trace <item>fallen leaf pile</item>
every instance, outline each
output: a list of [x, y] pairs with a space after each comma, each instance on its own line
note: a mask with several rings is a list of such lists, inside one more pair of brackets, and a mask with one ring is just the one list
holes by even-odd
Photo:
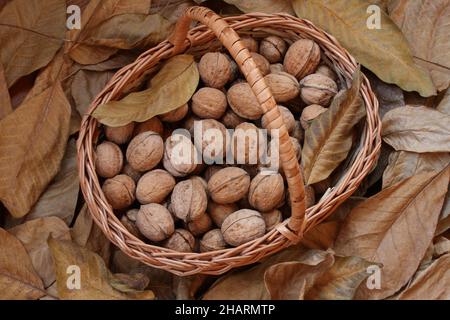
[[[158, 0], [7, 0], [0, 3], [0, 299], [346, 299], [450, 299], [450, 2], [446, 0], [361, 0], [349, 2], [345, 0], [226, 0], [222, 1]], [[338, 181], [354, 151], [356, 138], [353, 129], [366, 115], [359, 91], [362, 73], [367, 76], [379, 101], [379, 114], [382, 119], [382, 150], [375, 167], [349, 199], [338, 207], [332, 215], [308, 232], [300, 243], [252, 265], [232, 270], [221, 276], [196, 275], [181, 278], [131, 259], [109, 242], [91, 217], [79, 188], [76, 142], [81, 121], [90, 104], [119, 69], [131, 63], [142, 53], [168, 38], [184, 9], [194, 5], [205, 5], [222, 15], [256, 12], [291, 14], [310, 21], [336, 38], [363, 67], [354, 74], [353, 82], [336, 96], [328, 110], [313, 121], [306, 133], [302, 157], [306, 183], [324, 191]], [[99, 106], [93, 115], [102, 123], [117, 127], [131, 121], [142, 121], [177, 108], [191, 98], [199, 82], [198, 70], [192, 55], [179, 55], [166, 64], [153, 69], [125, 87], [123, 99]], [[81, 29], [69, 29], [66, 23], [71, 14], [66, 12], [69, 5], [80, 7]], [[371, 18], [379, 20], [380, 29], [369, 29], [367, 22]], [[375, 17], [368, 8], [377, 5], [379, 17]]]

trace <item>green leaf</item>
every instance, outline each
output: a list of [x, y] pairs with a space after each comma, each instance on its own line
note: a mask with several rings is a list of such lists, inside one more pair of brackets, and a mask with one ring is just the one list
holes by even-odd
[[356, 70], [352, 86], [349, 90], [339, 92], [334, 99], [328, 110], [315, 119], [305, 133], [305, 140], [302, 153], [302, 164], [304, 168], [305, 177], [308, 185], [322, 181], [330, 175], [346, 157], [352, 146], [352, 129], [365, 115], [365, 111], [364, 104], [359, 93], [361, 78], [360, 71]]
[[139, 92], [131, 93], [123, 99], [119, 101], [111, 101], [105, 104], [101, 105], [94, 111], [93, 116], [102, 123], [111, 126], [120, 126], [125, 125], [132, 121], [141, 122], [145, 121], [157, 115], [171, 111], [181, 106], [189, 101], [198, 86], [199, 78], [198, 70], [192, 55], [179, 55], [170, 59], [155, 76], [151, 80], [149, 89]]
[[307, 19], [334, 36], [363, 65], [375, 73], [379, 78], [388, 83], [395, 83], [406, 91], [416, 91], [426, 97], [436, 94], [436, 90], [429, 75], [415, 65], [408, 43], [404, 36], [388, 15], [380, 10], [381, 29], [369, 29], [367, 24], [371, 16], [367, 11], [372, 2], [368, 0], [354, 0], [350, 2], [346, 0], [293, 0], [293, 7], [298, 17]]

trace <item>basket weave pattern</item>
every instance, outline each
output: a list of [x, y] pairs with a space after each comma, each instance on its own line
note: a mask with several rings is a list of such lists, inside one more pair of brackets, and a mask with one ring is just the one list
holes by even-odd
[[[360, 92], [366, 105], [367, 116], [362, 136], [349, 168], [334, 187], [326, 192], [315, 205], [305, 210], [303, 179], [285, 126], [275, 101], [260, 72], [253, 61], [248, 50], [243, 46], [236, 31], [258, 37], [274, 34], [293, 41], [303, 38], [311, 39], [318, 43], [327, 59], [332, 63], [342, 79], [349, 84], [358, 63], [337, 42], [333, 37], [318, 29], [310, 22], [285, 14], [265, 14], [257, 13], [231, 17], [223, 19], [207, 8], [199, 7], [190, 7], [178, 22], [172, 37], [144, 53], [133, 63], [119, 70], [108, 84], [92, 103], [88, 112], [83, 118], [78, 141], [78, 159], [81, 188], [90, 212], [95, 222], [115, 245], [126, 254], [149, 265], [166, 270], [178, 275], [207, 274], [222, 274], [232, 268], [253, 263], [269, 255], [298, 242], [306, 232], [329, 216], [337, 206], [346, 200], [357, 188], [366, 175], [370, 172], [378, 156], [381, 144], [380, 132], [381, 128], [378, 112], [378, 102], [367, 79], [363, 76]], [[256, 95], [268, 124], [267, 129], [280, 129], [280, 154], [281, 164], [285, 172], [289, 190], [292, 213], [290, 218], [262, 237], [235, 248], [203, 253], [182, 253], [145, 243], [131, 234], [121, 223], [108, 203], [102, 191], [95, 169], [94, 151], [100, 132], [99, 124], [91, 115], [98, 105], [120, 98], [125, 86], [141, 78], [147, 72], [163, 61], [179, 53], [200, 54], [209, 51], [216, 36], [235, 60]], [[201, 21], [202, 25], [189, 30], [191, 20]]]

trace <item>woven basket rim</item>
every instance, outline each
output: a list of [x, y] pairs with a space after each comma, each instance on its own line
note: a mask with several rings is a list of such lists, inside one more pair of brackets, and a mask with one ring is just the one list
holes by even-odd
[[[93, 161], [93, 150], [99, 135], [98, 122], [90, 115], [99, 104], [115, 98], [126, 83], [131, 74], [142, 72], [171, 57], [172, 44], [165, 40], [139, 56], [136, 61], [120, 69], [93, 102], [88, 112], [84, 115], [77, 144], [80, 181], [80, 185], [89, 210], [94, 220], [109, 240], [129, 256], [149, 265], [166, 270], [178, 275], [189, 275], [198, 273], [209, 274], [221, 274], [235, 267], [250, 264], [297, 242], [297, 239], [289, 238], [289, 232], [283, 233], [289, 220], [285, 220], [276, 228], [259, 238], [238, 247], [203, 253], [182, 253], [143, 242], [125, 229], [108, 204], [101, 190]], [[366, 106], [367, 113], [363, 132], [358, 150], [355, 154], [352, 164], [334, 187], [330, 189], [311, 207], [306, 210], [304, 233], [322, 221], [355, 191], [360, 183], [369, 172], [377, 159], [381, 145], [381, 123], [378, 113], [378, 102], [364, 74], [360, 91]], [[351, 74], [357, 67], [357, 62], [337, 41], [334, 37], [315, 27], [311, 22], [282, 13], [278, 14], [252, 13], [234, 16], [224, 18], [237, 33], [257, 32], [288, 35], [293, 38], [304, 36], [317, 42], [327, 58], [331, 60], [335, 68], [348, 82], [351, 78]], [[206, 26], [200, 25], [190, 30], [187, 43], [191, 50], [213, 40], [215, 35]]]

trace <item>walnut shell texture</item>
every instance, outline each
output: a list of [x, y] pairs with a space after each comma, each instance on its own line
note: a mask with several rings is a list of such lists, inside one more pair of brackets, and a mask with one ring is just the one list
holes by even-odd
[[176, 109], [163, 114], [159, 115], [159, 117], [161, 121], [173, 123], [181, 120], [186, 116], [189, 110], [188, 104], [187, 103]]
[[259, 50], [260, 54], [264, 56], [270, 63], [274, 63], [278, 62], [282, 60], [286, 52], [287, 46], [286, 42], [281, 38], [277, 36], [272, 35], [265, 38], [260, 42], [260, 46]]
[[268, 60], [263, 56], [255, 52], [251, 52], [251, 55], [257, 67], [260, 71], [263, 76], [264, 76], [270, 73], [270, 64]]
[[264, 77], [266, 82], [270, 89], [276, 101], [280, 103], [289, 101], [295, 98], [299, 95], [300, 89], [299, 83], [296, 78], [287, 73], [283, 72], [279, 72], [277, 73], [273, 73], [269, 74]]
[[323, 113], [327, 111], [327, 108], [325, 108], [317, 104], [313, 104], [304, 108], [301, 115], [300, 120], [301, 125], [305, 130], [309, 128], [311, 122]]
[[192, 142], [189, 138], [184, 135], [180, 134], [174, 134], [166, 139], [164, 146], [164, 152], [163, 165], [166, 170], [171, 174], [176, 177], [183, 177], [188, 175], [196, 170], [197, 166], [197, 150]]
[[188, 179], [177, 183], [174, 188], [171, 197], [171, 208], [176, 217], [186, 222], [195, 220], [205, 213], [207, 206], [207, 197], [205, 189], [202, 183], [196, 179]]
[[220, 229], [213, 229], [204, 234], [201, 240], [200, 241], [200, 252], [207, 252], [225, 249], [227, 245], [225, 241], [224, 240], [222, 233]]
[[171, 174], [164, 170], [160, 169], [156, 169], [148, 172], [141, 177], [137, 184], [136, 191], [136, 197], [138, 201], [142, 204], [157, 203], [161, 203], [172, 191], [176, 183], [175, 179]]
[[231, 64], [229, 60], [225, 54], [218, 52], [208, 52], [202, 56], [198, 64], [198, 68], [200, 76], [202, 80], [208, 87], [217, 88], [222, 88], [230, 79], [232, 75], [232, 69]]
[[166, 239], [173, 234], [175, 229], [174, 225], [174, 221], [170, 213], [163, 205], [153, 203], [141, 206], [136, 219], [136, 225], [141, 233], [147, 238], [152, 241], [161, 241]]
[[115, 144], [111, 142], [106, 141], [98, 145], [96, 149], [95, 165], [97, 174], [101, 177], [106, 178], [111, 178], [119, 174], [122, 169], [123, 163], [123, 155], [121, 149]]
[[236, 114], [235, 112], [230, 109], [229, 108], [221, 119], [220, 122], [224, 124], [226, 128], [234, 129], [235, 127], [244, 122], [246, 120]]
[[237, 246], [258, 238], [264, 235], [266, 231], [265, 221], [260, 213], [254, 210], [246, 209], [242, 209], [235, 212], [228, 216], [223, 223], [221, 229], [225, 242], [232, 246]]
[[140, 134], [134, 137], [129, 144], [126, 153], [126, 157], [128, 162], [134, 169], [142, 172], [147, 171], [152, 169], [159, 163], [163, 156], [164, 148], [163, 141], [160, 135], [152, 131], [148, 131]]
[[[289, 134], [292, 134], [295, 128], [295, 118], [291, 111], [287, 108], [283, 106], [278, 105], [278, 107], [282, 115], [284, 123]], [[266, 128], [268, 124], [266, 116], [264, 115], [261, 120], [261, 124], [263, 128]]]
[[208, 119], [217, 119], [221, 118], [224, 114], [227, 108], [227, 101], [226, 96], [221, 90], [213, 88], [205, 87], [198, 90], [192, 97], [192, 105], [191, 105], [193, 113], [201, 118]]
[[233, 133], [232, 140], [232, 146], [231, 150], [234, 158], [238, 164], [250, 164], [254, 165], [259, 163], [262, 155], [265, 153], [267, 144], [267, 138], [262, 134], [263, 132], [252, 123], [244, 122], [236, 127]]
[[235, 84], [228, 89], [227, 95], [228, 103], [233, 111], [238, 115], [243, 118], [253, 120], [259, 119], [262, 116], [263, 112], [257, 99], [252, 90], [250, 86], [247, 82], [241, 82]]
[[220, 228], [222, 224], [226, 217], [227, 217], [232, 213], [239, 210], [238, 206], [234, 203], [228, 204], [220, 204], [216, 203], [213, 201], [209, 201], [208, 203], [207, 210], [216, 226]]
[[180, 228], [175, 230], [173, 234], [163, 243], [163, 247], [179, 252], [193, 252], [195, 245], [195, 239], [193, 235], [188, 231]]
[[187, 227], [190, 232], [195, 236], [199, 236], [207, 232], [212, 229], [213, 226], [212, 221], [210, 217], [207, 213], [205, 213], [201, 215], [196, 219], [187, 223]]
[[270, 211], [276, 208], [284, 198], [284, 182], [282, 176], [277, 173], [268, 174], [266, 171], [265, 173], [259, 173], [256, 177], [252, 179], [249, 190], [248, 199], [251, 206], [256, 209], [262, 212]]
[[331, 79], [321, 74], [311, 74], [303, 79], [300, 83], [301, 89], [301, 97], [303, 101], [307, 104], [318, 104], [322, 106], [328, 106], [330, 103], [332, 98], [337, 94], [338, 90], [337, 84]]
[[220, 170], [213, 175], [208, 182], [208, 190], [209, 194], [213, 200], [217, 203], [222, 204], [228, 204], [233, 203], [241, 199], [247, 195], [250, 183], [250, 178], [247, 172], [240, 168], [234, 167], [229, 167]]
[[108, 179], [103, 183], [102, 190], [106, 198], [110, 204], [113, 209], [123, 209], [128, 207], [134, 202], [135, 198], [135, 184], [134, 180], [126, 175], [119, 175]]
[[135, 124], [136, 123], [132, 122], [124, 126], [117, 127], [113, 127], [105, 126], [105, 135], [108, 140], [117, 144], [123, 144], [129, 142], [129, 141], [133, 135]]
[[157, 133], [162, 136], [164, 132], [164, 126], [161, 121], [158, 117], [154, 117], [141, 123], [137, 123], [134, 130], [134, 136], [147, 131], [152, 131]]
[[266, 225], [266, 230], [267, 232], [270, 231], [283, 221], [282, 212], [276, 209], [265, 213], [262, 213], [262, 215]]
[[258, 50], [258, 45], [259, 47], [257, 40], [250, 36], [241, 36], [241, 40], [245, 47], [251, 52], [257, 52]]
[[314, 72], [318, 66], [320, 62], [321, 57], [320, 48], [314, 41], [307, 39], [300, 39], [293, 43], [288, 49], [284, 58], [284, 68], [287, 72], [295, 77], [299, 80], [310, 74]]

